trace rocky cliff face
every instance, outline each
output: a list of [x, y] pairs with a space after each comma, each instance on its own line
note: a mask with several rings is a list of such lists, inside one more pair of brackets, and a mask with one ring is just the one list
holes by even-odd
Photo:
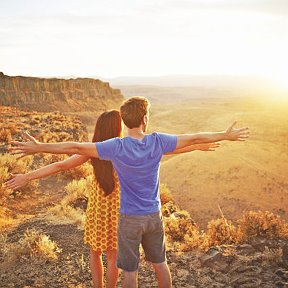
[[86, 111], [98, 111], [113, 108], [118, 108], [124, 98], [120, 90], [111, 88], [109, 84], [96, 79], [86, 78], [69, 79], [69, 80], [55, 78], [51, 79], [19, 76], [13, 77], [8, 76], [0, 72], [0, 105], [15, 106], [38, 111], [54, 111], [54, 110], [71, 112]]

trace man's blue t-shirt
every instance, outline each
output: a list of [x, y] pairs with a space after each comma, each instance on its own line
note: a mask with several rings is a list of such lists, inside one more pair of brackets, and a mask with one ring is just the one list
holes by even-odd
[[145, 136], [141, 141], [130, 137], [118, 138], [114, 138], [101, 142], [96, 143], [99, 159], [112, 161], [114, 167], [118, 175], [120, 186], [120, 212], [131, 215], [144, 215], [160, 211], [161, 206], [159, 192], [159, 173], [160, 161], [164, 153], [175, 151], [177, 141], [177, 136], [163, 133], [153, 133]]

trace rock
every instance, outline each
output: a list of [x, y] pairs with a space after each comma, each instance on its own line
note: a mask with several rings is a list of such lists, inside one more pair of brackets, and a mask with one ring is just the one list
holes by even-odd
[[288, 282], [278, 281], [274, 284], [277, 285], [274, 287], [281, 288], [288, 288]]
[[282, 250], [283, 256], [282, 256], [284, 261], [287, 263], [288, 263], [288, 245], [284, 245], [282, 248]]
[[254, 247], [252, 245], [248, 244], [243, 244], [238, 246], [237, 245], [236, 249], [239, 254], [246, 255], [251, 255], [255, 253], [256, 251]]
[[252, 243], [253, 248], [257, 251], [262, 252], [266, 251], [265, 250], [266, 245], [267, 247], [267, 243], [266, 241], [262, 239], [263, 240], [259, 240], [256, 242]]
[[223, 256], [221, 252], [216, 248], [211, 248], [202, 256], [201, 256], [199, 260], [200, 260], [202, 266], [204, 266], [220, 271], [224, 271], [229, 266], [230, 258], [231, 257], [227, 257]]
[[184, 278], [185, 281], [186, 279], [189, 275], [189, 271], [184, 269], [178, 269], [176, 273], [177, 275], [177, 277], [182, 278]]
[[200, 261], [202, 265], [204, 265], [208, 262], [214, 261], [220, 258], [222, 254], [221, 253], [218, 249], [214, 248], [210, 248], [204, 255], [200, 257]]
[[169, 217], [170, 215], [178, 210], [179, 210], [178, 206], [177, 206], [172, 202], [174, 201], [170, 201], [166, 203], [162, 206], [161, 211], [162, 211], [162, 215], [165, 217]]
[[276, 275], [282, 279], [283, 280], [288, 281], [288, 271], [281, 268], [280, 268], [275, 272], [275, 276]]
[[194, 221], [191, 217], [191, 216], [187, 211], [183, 210], [182, 211], [178, 211], [171, 214], [171, 217], [175, 219], [183, 219], [187, 220], [192, 224], [190, 225], [196, 226], [196, 223]]

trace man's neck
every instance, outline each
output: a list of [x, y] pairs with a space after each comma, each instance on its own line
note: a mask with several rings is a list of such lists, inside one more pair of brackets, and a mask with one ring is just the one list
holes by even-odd
[[127, 133], [129, 137], [134, 138], [140, 140], [142, 140], [144, 138], [145, 134], [143, 130], [142, 126], [139, 127], [130, 129], [128, 127], [127, 132]]

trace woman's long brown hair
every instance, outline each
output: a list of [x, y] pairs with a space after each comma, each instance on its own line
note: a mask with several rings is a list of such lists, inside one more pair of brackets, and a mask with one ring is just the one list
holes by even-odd
[[[117, 110], [111, 110], [105, 112], [101, 114], [97, 120], [93, 137], [92, 142], [99, 142], [107, 140], [116, 137], [120, 137], [122, 133], [122, 128], [120, 112]], [[98, 183], [100, 187], [104, 192], [106, 196], [114, 191], [116, 182], [113, 165], [112, 165], [111, 161], [100, 160], [97, 158], [91, 158], [91, 163], [93, 167], [95, 178]]]

